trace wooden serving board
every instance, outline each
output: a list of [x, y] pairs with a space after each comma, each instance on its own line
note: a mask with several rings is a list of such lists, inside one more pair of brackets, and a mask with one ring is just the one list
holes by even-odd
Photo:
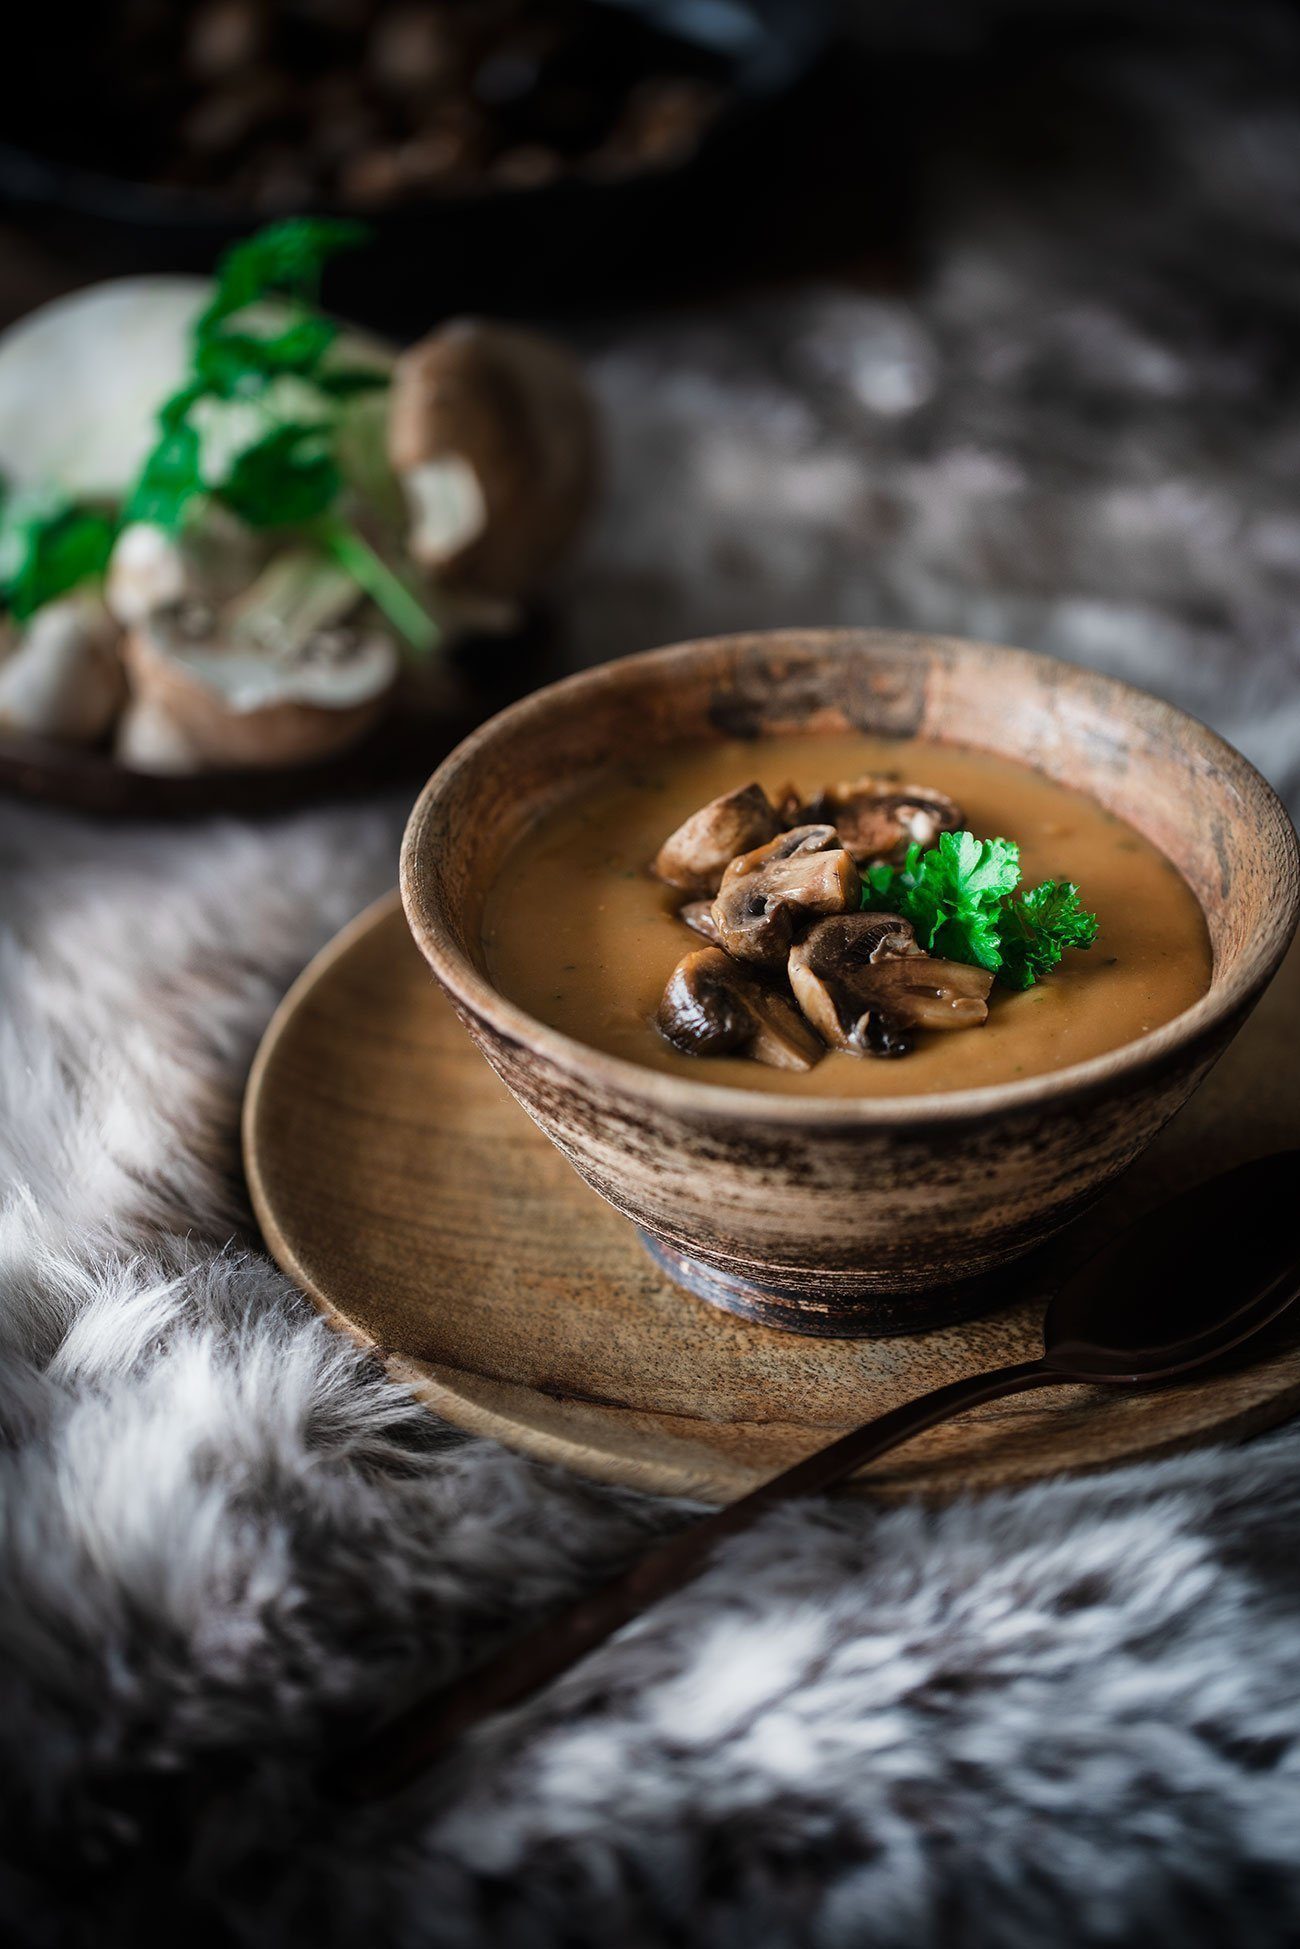
[[[730, 1499], [856, 1423], [953, 1378], [1039, 1353], [1042, 1297], [1057, 1275], [1143, 1208], [1235, 1162], [1300, 1142], [1300, 945], [1252, 1020], [1191, 1104], [1099, 1206], [1030, 1263], [1008, 1271], [1006, 1308], [988, 1317], [924, 1335], [880, 1341], [809, 1339], [751, 1325], [693, 1299], [656, 1270], [630, 1227], [591, 1192], [516, 1105], [461, 1030], [410, 940], [395, 894], [352, 923], [303, 973], [272, 1021], [251, 1074], [244, 1114], [245, 1160], [254, 1207], [273, 1256], [310, 1297], [447, 1421], [601, 1480], [710, 1500]], [[858, 1493], [948, 1495], [1144, 1458], [1203, 1441], [1244, 1437], [1300, 1410], [1300, 1317], [1236, 1365], [1209, 1378], [1140, 1394], [1079, 1387], [990, 1404], [923, 1436], [857, 1478]]]
[[330, 757], [294, 766], [209, 770], [186, 774], [140, 773], [118, 763], [106, 748], [85, 749], [38, 738], [0, 735], [0, 792], [101, 818], [170, 821], [224, 815], [259, 818], [323, 802], [360, 796], [409, 780], [425, 780], [434, 766], [477, 724], [530, 687], [552, 676], [556, 649], [551, 616], [539, 610], [508, 635], [464, 640], [426, 684], [419, 706], [392, 709], [358, 743]]

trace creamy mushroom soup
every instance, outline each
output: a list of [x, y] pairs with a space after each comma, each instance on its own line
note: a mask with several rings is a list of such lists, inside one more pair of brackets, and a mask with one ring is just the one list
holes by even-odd
[[[503, 993], [541, 1021], [596, 1049], [686, 1079], [755, 1090], [833, 1097], [921, 1094], [1000, 1083], [1068, 1066], [1135, 1040], [1192, 1005], [1209, 987], [1212, 955], [1200, 906], [1174, 866], [1140, 834], [1090, 799], [1007, 759], [947, 746], [837, 734], [717, 743], [656, 752], [581, 793], [545, 819], [509, 857], [487, 900], [483, 937], [490, 975]], [[1018, 842], [1024, 889], [1046, 880], [1077, 883], [1081, 907], [1096, 918], [1096, 939], [1019, 992], [977, 967], [920, 958], [913, 927], [859, 911], [855, 872], [869, 882], [873, 857], [901, 861], [909, 838], [927, 846], [957, 825], [981, 840], [1004, 837]], [[711, 1028], [695, 1036], [701, 1019], [743, 1025], [743, 1053]], [[871, 781], [872, 797], [834, 792], [834, 780]]]

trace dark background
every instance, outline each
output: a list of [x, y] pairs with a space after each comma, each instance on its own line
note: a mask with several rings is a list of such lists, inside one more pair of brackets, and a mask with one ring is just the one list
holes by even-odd
[[[1133, 678], [1216, 724], [1293, 797], [1300, 793], [1300, 198], [1300, 16], [1275, 0], [916, 0], [767, 3], [757, 58], [723, 77], [718, 115], [673, 166], [603, 175], [567, 165], [538, 185], [484, 179], [373, 211], [373, 247], [339, 263], [325, 298], [340, 311], [408, 337], [467, 308], [511, 313], [550, 325], [582, 350], [605, 409], [607, 487], [593, 534], [516, 665], [482, 663], [475, 712], [555, 670], [698, 633], [790, 624], [878, 623], [1015, 641]], [[59, 7], [34, 22], [52, 52], [11, 89], [0, 156], [0, 317], [91, 278], [128, 270], [208, 269], [223, 242], [265, 220], [214, 179], [177, 193], [112, 173], [159, 150]], [[361, 6], [363, 0], [299, 0], [281, 15]], [[116, 12], [99, 9], [97, 33], [111, 37]], [[283, 75], [291, 100], [315, 83]]]
[[[416, 332], [445, 310], [484, 307], [538, 317], [575, 317], [821, 273], [907, 284], [923, 275], [945, 199], [972, 178], [1012, 196], [1122, 184], [1133, 231], [1199, 291], [1235, 289], [1239, 311], [1259, 297], [1258, 225], [1244, 233], [1216, 193], [1257, 155], [1256, 199], [1294, 197], [1297, 174], [1280, 126], [1296, 103], [1298, 44], [1293, 10], [1258, 0], [1128, 0], [1102, 5], [1080, 0], [725, 0], [752, 18], [753, 42], [712, 61], [720, 112], [679, 160], [658, 168], [584, 169], [581, 155], [543, 184], [519, 184], [491, 171], [428, 194], [348, 206], [377, 225], [377, 248], [341, 273], [333, 296], [353, 314], [396, 331]], [[92, 276], [132, 270], [209, 269], [220, 246], [273, 213], [338, 205], [338, 197], [272, 186], [253, 200], [231, 184], [239, 156], [224, 155], [183, 187], [148, 180], [151, 160], [163, 157], [158, 127], [119, 82], [104, 87], [122, 8], [47, 9], [31, 19], [22, 87], [9, 89], [0, 159], [0, 189], [10, 229], [4, 309], [10, 316], [43, 292]], [[1240, 122], [1242, 154], [1215, 153], [1221, 131], [1207, 126], [1200, 186], [1188, 179], [1196, 159], [1170, 153], [1170, 122], [1206, 93]], [[627, 9], [593, 2], [568, 24], [565, 59], [588, 47], [581, 84], [594, 97], [623, 87], [622, 68], [601, 69], [603, 42], [589, 24]], [[285, 0], [245, 12], [295, 22], [420, 10], [357, 0]], [[293, 69], [296, 48], [316, 49], [324, 29], [282, 43], [278, 82], [302, 116], [320, 77]], [[637, 0], [633, 14], [654, 24], [708, 17], [708, 0]], [[230, 0], [155, 10], [176, 23], [230, 11]], [[1195, 237], [1172, 234], [1189, 191], [1204, 201]], [[161, 100], [180, 113], [187, 96], [168, 70]], [[116, 57], [132, 72], [139, 31]], [[539, 61], [531, 94], [546, 93], [545, 63]], [[538, 117], [512, 108], [526, 138]], [[1278, 153], [1265, 158], [1271, 116]], [[153, 91], [148, 114], [165, 117]], [[301, 124], [280, 118], [300, 143]]]

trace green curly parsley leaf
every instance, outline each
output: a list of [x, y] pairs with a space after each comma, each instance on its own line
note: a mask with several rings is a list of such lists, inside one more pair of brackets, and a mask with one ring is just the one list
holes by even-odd
[[1068, 947], [1089, 948], [1098, 933], [1096, 917], [1082, 910], [1074, 883], [1049, 881], [1014, 898], [1021, 871], [1018, 845], [1006, 839], [978, 840], [969, 831], [942, 834], [936, 847], [924, 853], [913, 844], [901, 868], [883, 864], [869, 867], [864, 876], [862, 903], [865, 908], [896, 912], [912, 923], [919, 944], [937, 956], [990, 970], [1009, 986], [1024, 990], [1057, 965]]
[[256, 395], [278, 379], [292, 376], [309, 382], [318, 380], [321, 363], [339, 334], [336, 324], [318, 315], [307, 314], [277, 332], [262, 334], [250, 331], [225, 330], [198, 336], [192, 361], [195, 378], [209, 396], [224, 399]]
[[868, 868], [864, 905], [896, 911], [912, 923], [919, 943], [928, 951], [945, 958], [996, 970], [1002, 965], [998, 929], [1003, 898], [1016, 887], [1020, 877], [1019, 846], [1005, 839], [979, 841], [969, 832], [941, 834], [937, 846], [924, 854], [914, 843], [901, 869], [885, 866]]
[[219, 489], [222, 502], [251, 527], [301, 526], [316, 519], [332, 505], [341, 488], [341, 477], [332, 453], [329, 429], [316, 425], [284, 423], [237, 456]]
[[59, 493], [41, 490], [13, 495], [0, 510], [0, 602], [19, 623], [27, 620], [43, 605], [86, 582], [102, 578], [117, 532], [117, 522], [105, 511], [77, 504]]
[[204, 491], [198, 431], [182, 417], [172, 414], [173, 400], [163, 408], [159, 418], [162, 430], [158, 443], [149, 454], [127, 502], [125, 517], [127, 522], [147, 522], [173, 533], [181, 528], [194, 498]]
[[[346, 487], [341, 453], [350, 402], [390, 384], [384, 371], [325, 364], [339, 334], [339, 326], [315, 309], [322, 270], [335, 252], [362, 244], [369, 233], [359, 224], [314, 219], [294, 219], [272, 225], [228, 252], [218, 268], [216, 293], [193, 327], [190, 368], [184, 384], [158, 410], [159, 435], [128, 501], [127, 517], [178, 532], [203, 499], [211, 498], [254, 529], [308, 529], [367, 592], [416, 652], [427, 653], [437, 641], [438, 627], [416, 594], [334, 510]], [[280, 307], [273, 328], [263, 329], [242, 314], [267, 298]]]
[[1027, 989], [1058, 965], [1067, 948], [1086, 950], [1092, 946], [1098, 931], [1097, 917], [1081, 909], [1078, 886], [1073, 883], [1048, 880], [1006, 905], [1001, 920], [1002, 964], [998, 972], [1000, 980], [1017, 989]]
[[[254, 527], [294, 526], [323, 512], [342, 489], [341, 472], [324, 446], [332, 443], [341, 410], [350, 398], [388, 383], [385, 374], [349, 368], [329, 374], [323, 365], [338, 336], [338, 326], [313, 308], [323, 268], [334, 252], [361, 244], [367, 233], [362, 225], [311, 219], [294, 219], [273, 225], [230, 250], [218, 268], [216, 295], [193, 325], [190, 369], [185, 382], [158, 410], [159, 440], [147, 459], [129, 503], [129, 518], [150, 521], [174, 531], [184, 524], [192, 503], [209, 494]], [[240, 450], [216, 463], [206, 451], [213, 410], [241, 410], [253, 429]], [[289, 317], [273, 329], [255, 330], [239, 317], [254, 303], [268, 298], [290, 307]]]
[[219, 265], [215, 295], [196, 323], [201, 338], [230, 317], [261, 299], [273, 296], [286, 298], [304, 309], [318, 302], [321, 275], [327, 262], [339, 252], [362, 246], [370, 235], [365, 225], [347, 221], [313, 218], [291, 218], [270, 225], [227, 252]]

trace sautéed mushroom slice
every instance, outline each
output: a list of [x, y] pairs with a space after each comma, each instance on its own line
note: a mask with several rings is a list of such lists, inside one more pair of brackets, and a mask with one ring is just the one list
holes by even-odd
[[794, 785], [786, 787], [778, 803], [786, 825], [814, 822], [833, 824], [846, 850], [859, 865], [899, 855], [913, 842], [925, 850], [934, 846], [941, 832], [959, 830], [964, 818], [960, 807], [945, 794], [928, 788], [867, 775], [828, 786], [805, 803]]
[[828, 1044], [855, 1054], [895, 1057], [909, 1053], [916, 1030], [952, 1030], [981, 1025], [987, 1018], [987, 999], [993, 979], [990, 971], [928, 955], [917, 945], [911, 924], [897, 915], [859, 912], [819, 921], [790, 953], [788, 967], [791, 986], [802, 1011]]
[[790, 1001], [752, 970], [741, 966], [720, 948], [706, 947], [692, 951], [679, 962], [667, 984], [657, 1017], [657, 1026], [666, 1039], [684, 1053], [701, 1056], [728, 1054], [743, 1055], [772, 1068], [808, 1071], [824, 1054], [823, 1044]]
[[686, 902], [678, 911], [678, 918], [687, 926], [715, 946], [720, 945], [721, 940], [713, 915], [713, 903], [709, 898]]
[[776, 837], [783, 825], [763, 788], [755, 782], [714, 799], [694, 813], [665, 840], [650, 867], [655, 877], [693, 898], [716, 894], [728, 865], [738, 854], [747, 853]]
[[711, 913], [724, 949], [737, 960], [782, 969], [801, 921], [817, 916], [837, 914], [858, 908], [862, 889], [857, 869], [831, 825], [811, 825], [797, 828], [732, 860], [725, 872]]

